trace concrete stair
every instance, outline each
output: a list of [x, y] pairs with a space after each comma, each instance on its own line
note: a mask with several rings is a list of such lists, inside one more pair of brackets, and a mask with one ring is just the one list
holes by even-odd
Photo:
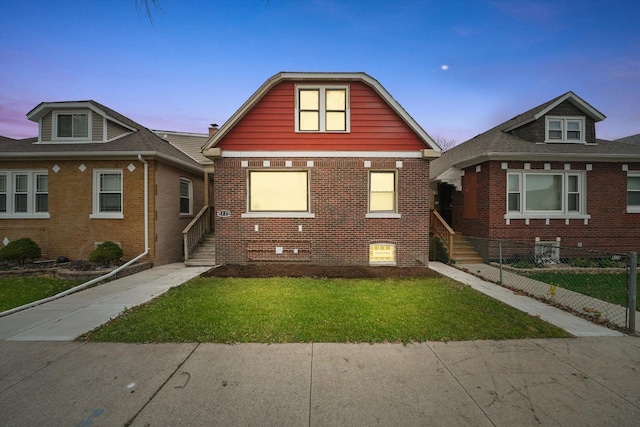
[[454, 247], [453, 254], [449, 257], [457, 264], [482, 264], [483, 260], [466, 239], [462, 234], [456, 233], [454, 236]]
[[208, 234], [204, 235], [201, 241], [198, 246], [193, 253], [185, 263], [186, 267], [195, 266], [216, 266], [215, 257], [215, 239], [213, 234]]

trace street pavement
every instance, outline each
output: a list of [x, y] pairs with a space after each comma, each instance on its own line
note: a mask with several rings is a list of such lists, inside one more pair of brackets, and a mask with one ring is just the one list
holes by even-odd
[[125, 307], [135, 306], [200, 273], [177, 265], [156, 268], [17, 313], [0, 318], [0, 426], [210, 426], [538, 426], [637, 426], [640, 419], [640, 339], [603, 328], [538, 302], [434, 263], [433, 268], [515, 307], [565, 328], [579, 338], [526, 340], [369, 344], [304, 343], [300, 344], [137, 344], [73, 342], [72, 338], [117, 315]]

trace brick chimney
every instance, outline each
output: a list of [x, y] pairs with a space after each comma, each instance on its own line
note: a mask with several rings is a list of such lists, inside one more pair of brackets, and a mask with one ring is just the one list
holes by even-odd
[[209, 131], [209, 137], [213, 136], [219, 129], [217, 124], [210, 124]]

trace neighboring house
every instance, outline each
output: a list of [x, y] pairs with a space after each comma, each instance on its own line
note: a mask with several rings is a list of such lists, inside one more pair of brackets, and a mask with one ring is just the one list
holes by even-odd
[[440, 148], [376, 80], [364, 73], [285, 73], [277, 74], [266, 81], [212, 137], [203, 149], [203, 154], [214, 161], [213, 211], [217, 262], [222, 264], [270, 261], [303, 262], [322, 265], [382, 265], [415, 266], [428, 264], [429, 215], [431, 207], [429, 184], [429, 162], [440, 155]]
[[39, 124], [39, 135], [36, 139], [18, 140], [3, 137], [0, 141], [0, 242], [5, 243], [23, 237], [32, 238], [41, 248], [43, 258], [52, 259], [63, 256], [73, 259], [87, 259], [91, 251], [101, 242], [114, 241], [122, 247], [125, 259], [131, 259], [148, 251], [143, 259], [158, 265], [182, 260], [182, 231], [204, 204], [204, 167], [195, 160], [141, 125], [94, 101], [41, 103], [26, 115], [29, 119]]
[[640, 250], [640, 144], [596, 139], [596, 124], [606, 117], [574, 93], [568, 92], [520, 115], [447, 151], [438, 159], [432, 162], [431, 172], [432, 188], [437, 189], [437, 210], [456, 233], [474, 237], [531, 242], [560, 242], [560, 246], [619, 252]]

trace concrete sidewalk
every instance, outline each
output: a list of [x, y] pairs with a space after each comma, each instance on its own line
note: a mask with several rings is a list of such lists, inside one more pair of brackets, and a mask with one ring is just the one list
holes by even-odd
[[184, 263], [174, 263], [153, 268], [99, 285], [29, 309], [0, 318], [0, 340], [51, 341], [70, 341], [117, 316], [126, 308], [130, 308], [144, 303], [167, 291], [171, 287], [181, 284], [211, 268], [209, 267], [185, 267]]
[[636, 426], [640, 416], [640, 339], [633, 337], [601, 337], [593, 338], [452, 342], [431, 342], [415, 344], [247, 344], [142, 344], [0, 341], [0, 426], [46, 425], [95, 426], [251, 425], [270, 426], [406, 426], [431, 425], [454, 426], [601, 426]]

